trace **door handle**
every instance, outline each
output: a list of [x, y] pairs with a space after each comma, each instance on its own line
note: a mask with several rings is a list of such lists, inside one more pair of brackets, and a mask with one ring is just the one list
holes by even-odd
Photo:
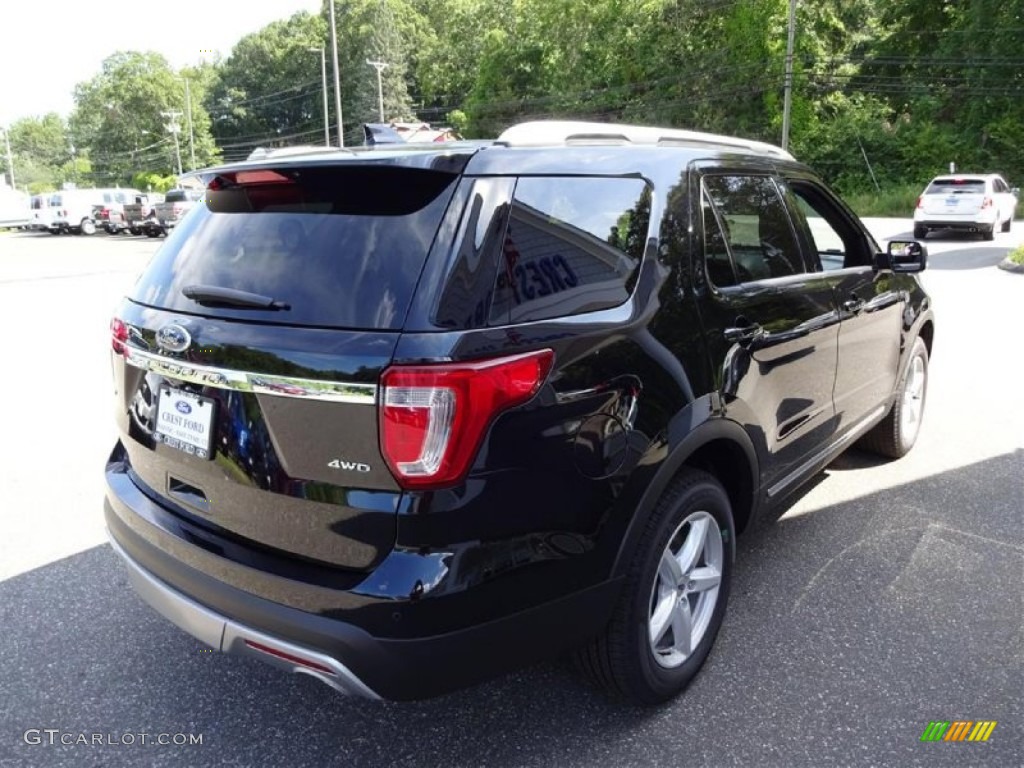
[[726, 328], [723, 333], [726, 340], [733, 343], [748, 344], [763, 335], [763, 329], [761, 325], [755, 323], [751, 324]]
[[858, 313], [865, 307], [865, 301], [858, 298], [854, 295], [842, 304], [844, 310], [854, 314]]

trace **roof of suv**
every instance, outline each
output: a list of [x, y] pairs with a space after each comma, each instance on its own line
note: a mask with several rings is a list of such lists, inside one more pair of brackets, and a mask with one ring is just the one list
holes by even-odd
[[484, 150], [507, 149], [536, 150], [573, 147], [658, 149], [673, 148], [692, 151], [694, 158], [723, 153], [752, 155], [771, 160], [795, 161], [792, 155], [778, 147], [764, 142], [687, 130], [623, 124], [568, 121], [534, 121], [519, 124], [507, 129], [494, 141], [451, 141], [440, 144], [432, 142], [337, 148], [319, 147], [298, 147], [273, 150], [248, 160], [195, 171], [185, 176], [197, 176], [207, 183], [218, 175], [258, 168], [300, 168], [304, 166], [371, 161], [443, 170], [446, 165], [451, 170], [464, 167], [471, 157]]

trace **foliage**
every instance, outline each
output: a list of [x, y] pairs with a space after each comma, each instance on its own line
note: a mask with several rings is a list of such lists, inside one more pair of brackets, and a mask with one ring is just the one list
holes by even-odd
[[163, 175], [153, 172], [138, 172], [132, 176], [131, 183], [132, 188], [142, 191], [150, 191], [163, 193], [175, 187], [177, 182], [176, 177], [172, 175]]
[[269, 146], [302, 143], [322, 138], [323, 120], [320, 50], [325, 44], [326, 27], [318, 17], [302, 11], [287, 19], [273, 22], [259, 31], [243, 37], [218, 69], [216, 80], [207, 92], [205, 104], [213, 120], [213, 133], [227, 159], [242, 159], [257, 145]]
[[[361, 143], [360, 123], [378, 120], [376, 72], [366, 60], [386, 61], [382, 82], [385, 119], [415, 118], [451, 126], [467, 137], [491, 137], [516, 121], [554, 117], [660, 124], [781, 142], [789, 0], [415, 0], [323, 0], [319, 14], [299, 13], [242, 38], [226, 59], [174, 72], [158, 54], [119, 52], [105, 61], [101, 72], [78, 88], [69, 134], [53, 115], [13, 130], [16, 161], [27, 185], [59, 184], [72, 147], [93, 162], [92, 180], [127, 179], [141, 170], [167, 176], [174, 166], [173, 144], [159, 112], [184, 107], [182, 75], [190, 78], [198, 164], [245, 158], [254, 147], [321, 143], [324, 120], [319, 50], [327, 51], [330, 121], [336, 126], [327, 3], [334, 2], [346, 144]], [[797, 5], [790, 149], [846, 195], [864, 192], [864, 210], [903, 210], [906, 189], [920, 187], [953, 161], [963, 170], [1000, 171], [1012, 180], [1024, 177], [1024, 63], [1020, 43], [1024, 20], [1024, 0], [845, 0], [840, 3], [806, 0]], [[875, 194], [876, 185], [896, 191], [889, 202]], [[188, 149], [182, 142], [183, 163], [190, 165]]]
[[906, 184], [884, 187], [880, 192], [876, 190], [847, 193], [843, 198], [859, 216], [886, 217], [901, 217], [906, 218], [912, 216], [918, 197], [924, 188], [924, 184]]
[[[141, 166], [171, 174], [177, 166], [174, 138], [166, 129], [170, 121], [162, 112], [177, 112], [179, 148], [183, 169], [191, 165], [184, 80], [157, 53], [121, 52], [108, 57], [102, 64], [101, 72], [89, 80], [78, 84], [75, 90], [75, 108], [70, 118], [71, 136], [78, 151], [88, 156], [92, 164], [91, 181], [108, 184], [126, 182]], [[210, 132], [210, 118], [202, 104], [204, 82], [200, 76], [192, 95], [192, 112], [196, 165], [210, 164], [218, 155]]]
[[1024, 266], [1024, 244], [1007, 253], [1007, 258], [1011, 263]]
[[[58, 167], [70, 159], [66, 124], [62, 118], [54, 112], [40, 117], [30, 117], [19, 120], [11, 125], [9, 137], [16, 173], [16, 180], [20, 188], [26, 188], [33, 194], [54, 189], [58, 180]], [[0, 166], [6, 175], [8, 171], [6, 154], [0, 151]]]

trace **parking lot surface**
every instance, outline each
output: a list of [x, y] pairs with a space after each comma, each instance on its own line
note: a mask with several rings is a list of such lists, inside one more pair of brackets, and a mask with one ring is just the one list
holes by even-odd
[[[1008, 249], [1024, 240], [1024, 223], [990, 243], [970, 238], [929, 239], [930, 265], [923, 279], [935, 302], [937, 326], [925, 420], [916, 449], [902, 461], [882, 462], [854, 450], [839, 459], [803, 494], [740, 539], [729, 613], [708, 664], [682, 698], [655, 710], [626, 709], [586, 686], [560, 661], [540, 665], [440, 699], [408, 704], [378, 704], [346, 699], [306, 677], [285, 675], [253, 661], [211, 653], [144, 605], [129, 588], [124, 570], [105, 541], [102, 519], [102, 465], [113, 443], [107, 325], [115, 305], [160, 242], [123, 236], [67, 237], [0, 233], [0, 329], [6, 333], [0, 390], [4, 430], [0, 458], [0, 766], [268, 765], [309, 766], [630, 766], [1021, 765], [1024, 761], [1024, 406], [1020, 337], [1024, 323], [1024, 278], [995, 268]], [[922, 743], [921, 734], [932, 720], [998, 721], [986, 743]], [[866, 220], [880, 239], [910, 234], [910, 220]], [[150, 744], [160, 735], [201, 737], [202, 744]]]

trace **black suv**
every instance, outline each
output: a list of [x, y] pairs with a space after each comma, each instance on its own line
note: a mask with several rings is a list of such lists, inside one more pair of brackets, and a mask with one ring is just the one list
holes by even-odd
[[199, 172], [208, 193], [161, 248], [111, 322], [119, 440], [107, 465], [106, 525], [135, 587], [153, 607], [212, 648], [254, 656], [360, 696], [404, 699], [431, 696], [569, 649], [589, 676], [617, 695], [651, 704], [678, 693], [703, 664], [724, 617], [737, 535], [859, 439], [888, 457], [907, 453], [918, 434], [934, 327], [929, 300], [916, 279], [927, 254], [918, 242], [894, 243], [883, 253], [858, 220], [807, 168], [770, 145], [685, 131], [579, 123], [530, 123], [511, 128], [495, 142], [326, 151], [234, 164]]

